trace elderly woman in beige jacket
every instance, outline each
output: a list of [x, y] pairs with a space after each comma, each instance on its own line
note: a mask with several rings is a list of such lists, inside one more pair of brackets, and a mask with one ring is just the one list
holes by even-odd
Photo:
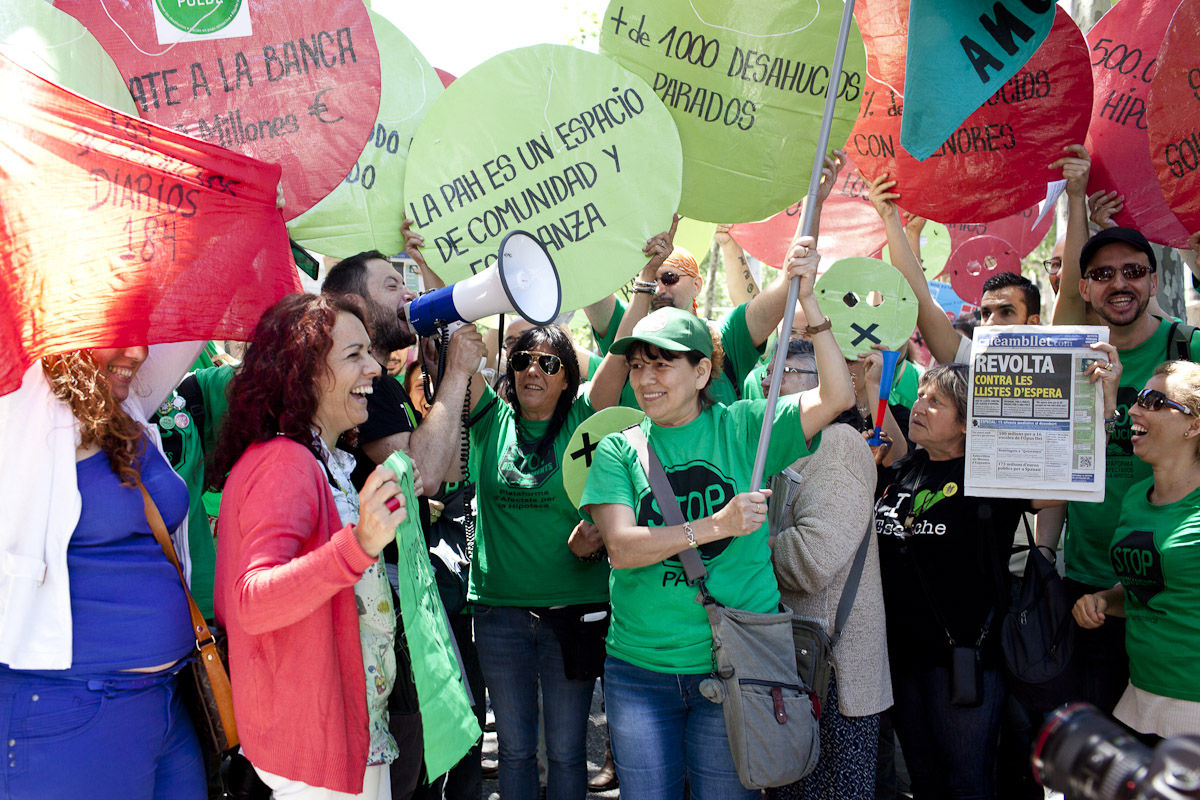
[[[874, 492], [877, 472], [874, 459], [858, 428], [839, 418], [822, 432], [815, 453], [799, 459], [774, 480], [769, 519], [774, 563], [783, 601], [799, 617], [817, 623], [832, 637], [838, 607], [858, 550], [873, 519]], [[869, 800], [874, 797], [880, 713], [892, 706], [892, 698], [877, 540], [870, 536], [858, 588], [833, 652], [828, 691], [820, 723], [821, 757], [814, 772], [795, 785], [767, 791], [767, 796], [776, 799]], [[780, 394], [800, 392], [817, 384], [811, 344], [803, 340], [792, 340], [789, 347]], [[849, 410], [847, 420], [859, 412]]]

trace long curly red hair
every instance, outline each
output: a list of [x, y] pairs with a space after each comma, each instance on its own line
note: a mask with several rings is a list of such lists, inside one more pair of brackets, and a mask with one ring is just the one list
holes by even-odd
[[327, 368], [327, 358], [333, 344], [332, 331], [340, 311], [352, 314], [366, 325], [362, 311], [350, 301], [341, 297], [296, 293], [285, 296], [263, 314], [256, 327], [242, 363], [228, 386], [229, 408], [206, 472], [210, 486], [215, 491], [222, 490], [230, 469], [250, 446], [282, 435], [305, 446], [320, 458], [312, 427], [319, 402], [318, 379]]
[[134, 486], [140, 481], [140, 475], [136, 461], [144, 447], [143, 433], [139, 425], [124, 409], [114, 396], [107, 378], [89, 349], [42, 358], [42, 366], [53, 394], [68, 405], [79, 423], [82, 448], [97, 444], [107, 455], [114, 473], [120, 477], [123, 486]]

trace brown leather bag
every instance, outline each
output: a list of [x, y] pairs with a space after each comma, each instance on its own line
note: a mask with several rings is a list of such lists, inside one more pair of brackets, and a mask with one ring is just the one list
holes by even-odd
[[233, 708], [231, 688], [226, 668], [227, 654], [224, 634], [219, 632], [215, 635], [209, 628], [188, 587], [174, 547], [160, 513], [146, 488], [139, 482], [139, 488], [143, 495], [146, 516], [156, 540], [178, 572], [188, 603], [196, 644], [197, 656], [180, 678], [184, 701], [190, 712], [202, 745], [207, 750], [219, 754], [237, 747], [239, 742]]

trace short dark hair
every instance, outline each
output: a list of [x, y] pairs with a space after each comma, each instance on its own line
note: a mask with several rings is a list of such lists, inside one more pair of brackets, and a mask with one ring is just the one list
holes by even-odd
[[811, 340], [802, 338], [793, 338], [789, 340], [786, 355], [787, 358], [810, 358], [815, 360], [815, 350]]
[[322, 293], [342, 296], [349, 295], [357, 295], [364, 298], [368, 298], [367, 272], [366, 263], [377, 259], [390, 263], [390, 258], [377, 250], [372, 250], [359, 253], [342, 260], [329, 270], [322, 285]]
[[1010, 287], [1017, 287], [1023, 291], [1027, 315], [1040, 314], [1041, 304], [1041, 293], [1037, 285], [1020, 274], [1009, 272], [998, 272], [985, 281], [982, 288], [982, 294]]

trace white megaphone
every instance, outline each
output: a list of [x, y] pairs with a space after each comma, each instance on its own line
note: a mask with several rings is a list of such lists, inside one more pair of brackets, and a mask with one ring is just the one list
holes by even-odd
[[439, 328], [458, 322], [470, 322], [495, 314], [515, 312], [534, 325], [548, 325], [559, 315], [562, 297], [561, 286], [555, 265], [544, 245], [527, 231], [511, 231], [502, 241], [496, 265], [447, 287], [424, 294], [406, 305], [405, 312], [411, 328], [421, 336], [430, 336]]

